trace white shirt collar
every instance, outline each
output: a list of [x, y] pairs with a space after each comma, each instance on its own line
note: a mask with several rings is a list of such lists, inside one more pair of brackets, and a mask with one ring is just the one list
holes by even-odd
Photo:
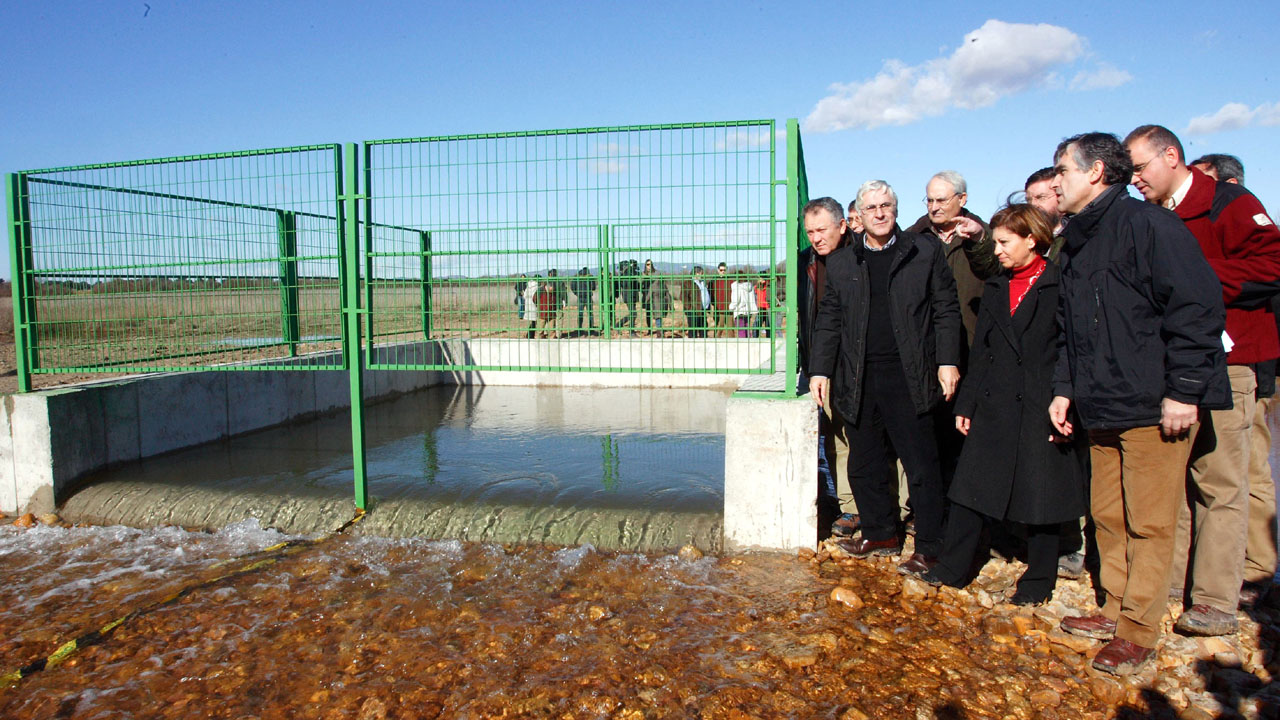
[[1184, 181], [1174, 193], [1163, 205], [1168, 209], [1173, 210], [1184, 200], [1190, 189], [1193, 177], [1193, 173], [1189, 173]]

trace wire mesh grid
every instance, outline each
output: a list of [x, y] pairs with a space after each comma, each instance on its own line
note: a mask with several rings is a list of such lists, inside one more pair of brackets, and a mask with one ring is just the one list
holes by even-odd
[[345, 368], [341, 347], [340, 244], [337, 204], [340, 163], [337, 146], [330, 145], [34, 171], [20, 174], [17, 207], [23, 231], [17, 234], [15, 282], [23, 283], [23, 303], [16, 313], [27, 339], [28, 365], [32, 373], [149, 371], [182, 369]]
[[[699, 372], [770, 372], [779, 325], [776, 290], [783, 238], [776, 230], [773, 121], [741, 122], [572, 130], [380, 141], [365, 143], [366, 222], [365, 226], [367, 339], [379, 345], [369, 356], [370, 367]], [[423, 351], [426, 341], [467, 340], [467, 357]], [[739, 315], [728, 307], [734, 297], [731, 279], [741, 282]], [[725, 263], [723, 281], [715, 268]]]

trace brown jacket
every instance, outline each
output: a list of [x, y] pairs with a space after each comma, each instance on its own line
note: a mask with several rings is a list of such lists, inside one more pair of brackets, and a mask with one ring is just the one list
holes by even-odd
[[[947, 263], [954, 277], [961, 310], [962, 321], [966, 332], [966, 352], [973, 342], [980, 302], [983, 294], [985, 281], [999, 273], [1000, 266], [994, 255], [994, 244], [989, 227], [981, 218], [962, 207], [961, 214], [979, 222], [983, 228], [982, 236], [969, 242], [963, 243], [954, 241], [949, 244], [942, 243]], [[940, 240], [926, 213], [906, 230], [925, 234]]]

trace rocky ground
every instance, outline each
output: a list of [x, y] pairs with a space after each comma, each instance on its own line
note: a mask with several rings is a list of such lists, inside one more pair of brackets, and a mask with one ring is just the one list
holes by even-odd
[[[1089, 581], [1061, 581], [1052, 603], [1030, 610], [1003, 604], [1023, 566], [994, 559], [967, 590], [937, 589], [894, 572], [894, 559], [848, 559], [831, 543], [793, 557], [760, 554], [707, 559], [691, 547], [668, 557], [599, 552], [589, 547], [559, 549], [339, 536], [241, 577], [208, 580], [228, 564], [218, 553], [219, 534], [62, 527], [56, 517], [10, 519], [0, 532], [0, 674], [42, 656], [74, 635], [204, 577], [198, 587], [131, 619], [108, 638], [0, 692], [0, 717], [47, 718], [151, 717], [320, 718], [687, 718], [953, 718], [1044, 719], [1280, 717], [1280, 668], [1274, 657], [1280, 610], [1268, 606], [1241, 617], [1241, 632], [1230, 638], [1191, 639], [1167, 631], [1155, 663], [1136, 677], [1119, 679], [1091, 670], [1090, 658], [1102, 644], [1058, 631], [1060, 617], [1094, 607]], [[279, 538], [260, 530], [264, 549]]]
[[[1085, 712], [1081, 717], [1138, 717], [1200, 719], [1229, 717], [1280, 718], [1280, 683], [1273, 679], [1280, 671], [1274, 652], [1280, 635], [1280, 592], [1257, 608], [1239, 613], [1240, 629], [1235, 636], [1196, 638], [1174, 634], [1172, 627], [1182, 609], [1181, 601], [1170, 601], [1156, 660], [1136, 675], [1121, 679], [1092, 669], [1090, 660], [1106, 643], [1072, 635], [1058, 629], [1062, 617], [1096, 612], [1094, 589], [1087, 574], [1079, 580], [1060, 578], [1051, 602], [1035, 608], [1019, 608], [1002, 602], [1014, 592], [1015, 583], [1026, 566], [1020, 562], [993, 558], [967, 589], [937, 588], [911, 577], [902, 577], [898, 597], [903, 604], [932, 605], [944, 615], [958, 619], [979, 615], [982, 630], [999, 651], [1056, 657], [1068, 672], [1055, 672], [1042, 677], [1043, 686], [1037, 690], [1004, 683], [1004, 691], [983, 691], [992, 706], [1004, 705], [1007, 717], [1055, 717], [1065, 694], [1078, 687], [1086, 688], [1096, 700], [1114, 709], [1103, 713]], [[801, 552], [800, 558], [817, 567], [822, 577], [836, 584], [830, 600], [857, 613], [866, 603], [852, 589], [852, 573], [871, 564], [884, 574], [894, 573], [898, 558], [862, 559], [850, 558], [831, 540], [815, 552]]]

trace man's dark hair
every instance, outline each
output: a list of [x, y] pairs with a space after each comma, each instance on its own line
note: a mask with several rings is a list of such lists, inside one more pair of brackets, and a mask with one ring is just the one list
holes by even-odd
[[805, 206], [801, 217], [806, 216], [819, 210], [824, 210], [828, 212], [833, 220], [838, 221], [846, 219], [844, 208], [839, 202], [830, 197], [823, 197], [809, 201]]
[[1191, 165], [1207, 164], [1216, 171], [1219, 181], [1236, 180], [1239, 184], [1244, 185], [1244, 170], [1242, 162], [1238, 157], [1228, 154], [1212, 153], [1200, 157], [1188, 164]]
[[1123, 185], [1129, 182], [1133, 174], [1133, 164], [1127, 151], [1114, 134], [1101, 132], [1091, 132], [1077, 135], [1064, 139], [1057, 147], [1054, 156], [1055, 163], [1064, 155], [1069, 147], [1073, 149], [1072, 156], [1079, 170], [1086, 171], [1097, 161], [1102, 161], [1104, 168], [1104, 185]]
[[1027, 178], [1024, 184], [1024, 190], [1032, 184], [1045, 181], [1051, 181], [1054, 177], [1055, 173], [1053, 167], [1047, 167], [1036, 171]]
[[1146, 141], [1159, 152], [1169, 147], [1176, 148], [1179, 160], [1185, 163], [1186, 157], [1182, 144], [1175, 134], [1163, 126], [1157, 125], [1142, 125], [1130, 132], [1123, 142], [1126, 147], [1135, 141], [1141, 139]]

